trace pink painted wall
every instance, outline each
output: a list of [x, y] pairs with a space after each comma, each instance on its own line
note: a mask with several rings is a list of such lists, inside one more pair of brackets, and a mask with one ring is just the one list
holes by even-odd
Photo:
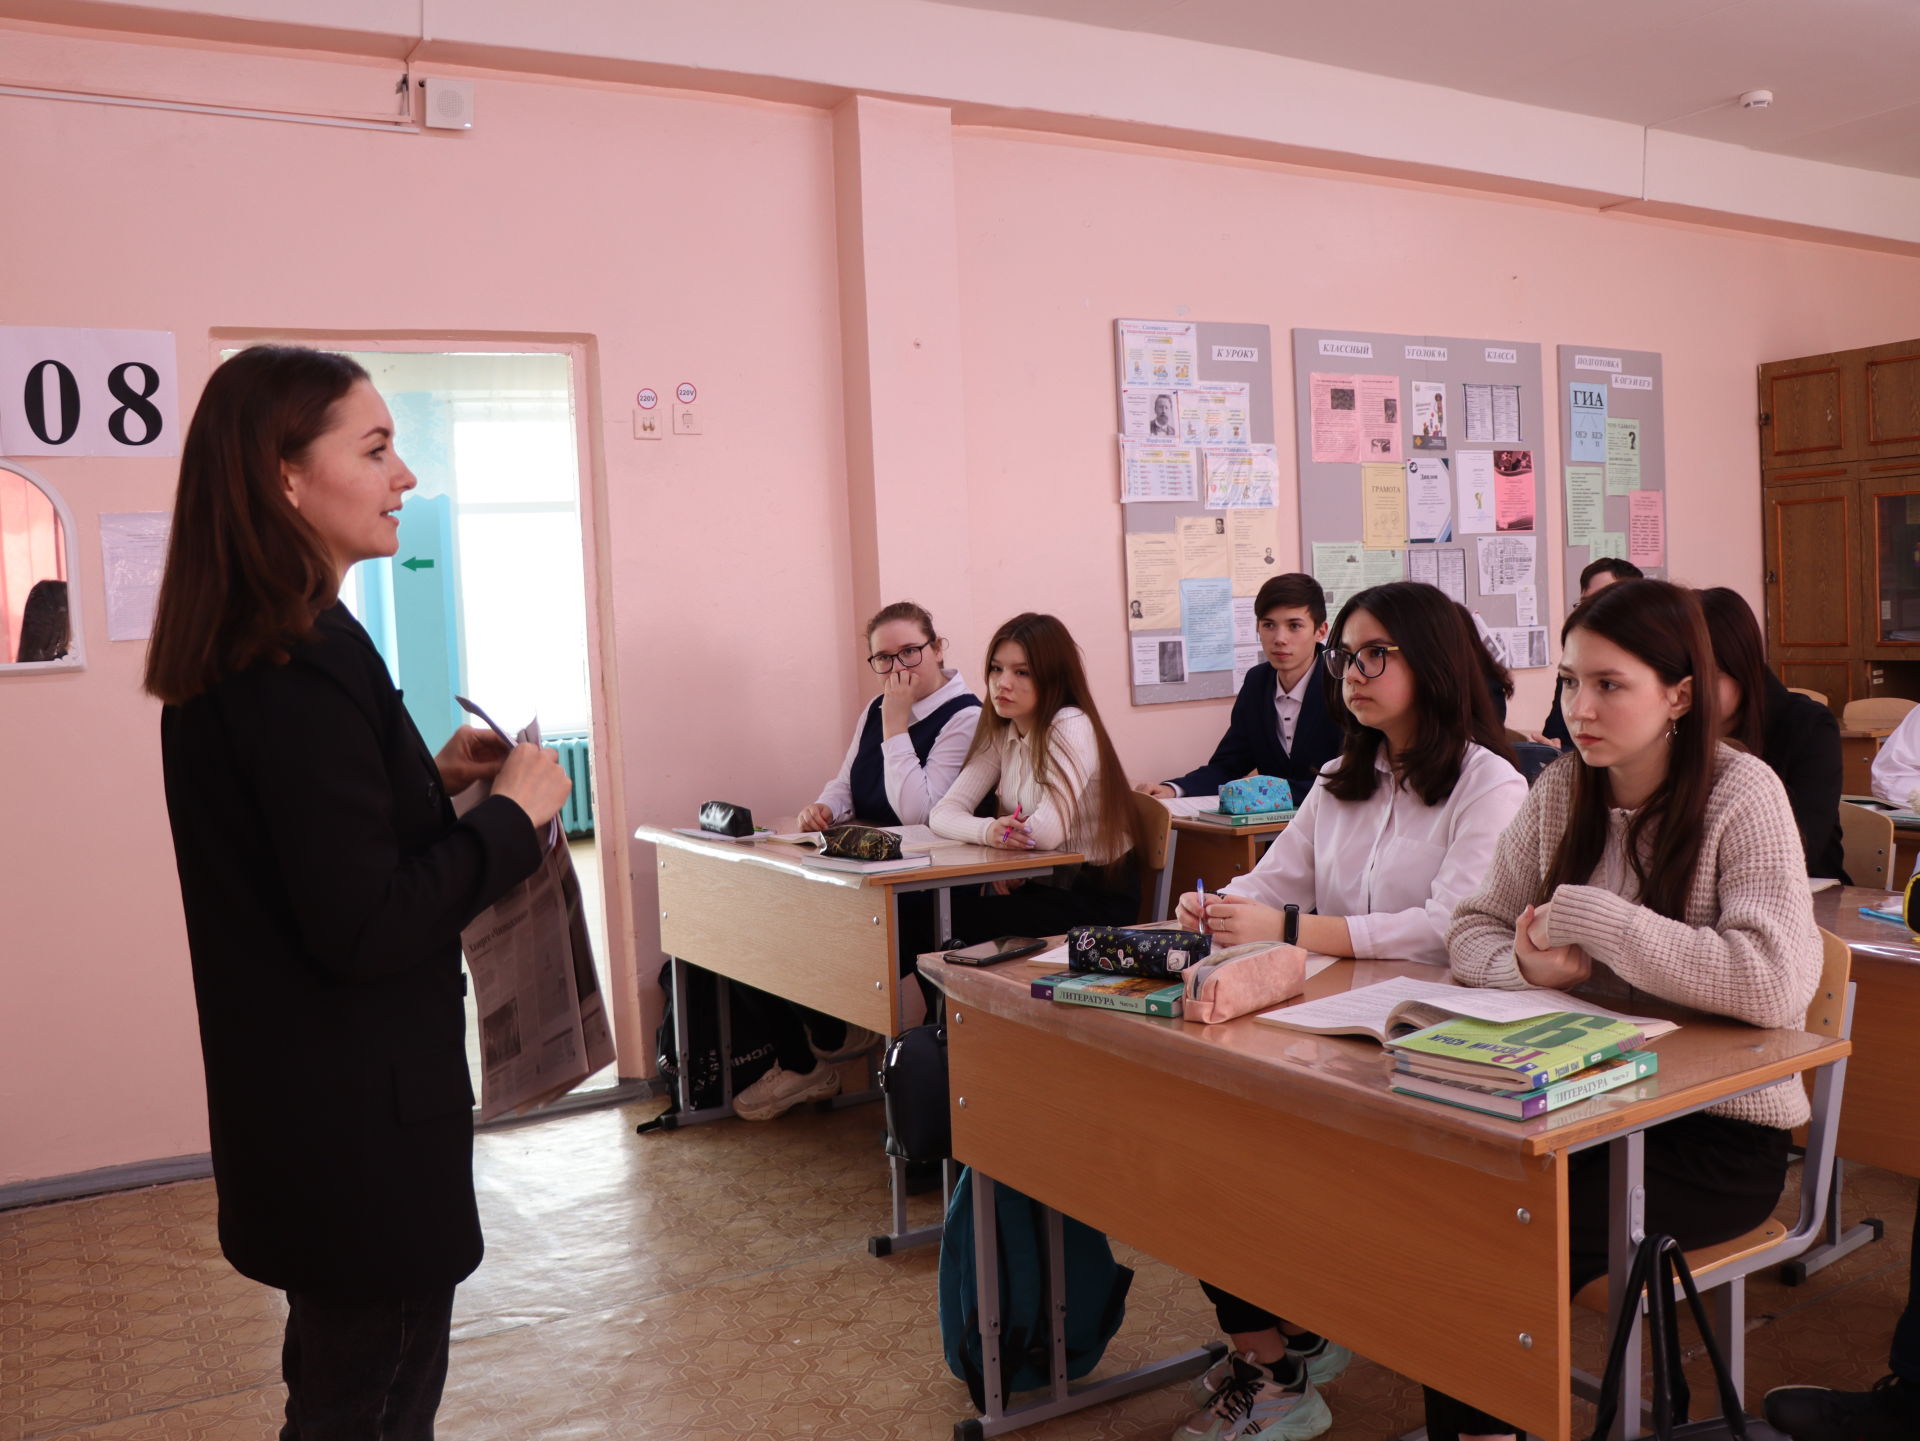
[[[586, 86], [521, 83], [485, 78], [485, 117], [472, 133], [403, 136], [0, 97], [0, 193], [60, 198], [10, 230], [0, 301], [7, 323], [169, 329], [178, 336], [183, 407], [204, 383], [215, 327], [596, 336], [602, 394], [583, 391], [599, 417], [613, 569], [603, 602], [614, 608], [630, 815], [683, 815], [713, 791], [759, 798], [839, 752], [850, 695], [830, 119], [817, 111]], [[142, 646], [106, 641], [99, 579], [98, 514], [170, 507], [174, 473], [165, 460], [33, 461], [74, 510], [87, 600], [89, 669], [79, 674], [0, 678], [0, 751], [8, 765], [0, 811], [0, 1183], [205, 1149], [204, 1113], [188, 966], [160, 780], [157, 707], [137, 692]], [[666, 394], [683, 379], [699, 385], [705, 434], [643, 444], [632, 437], [633, 392], [647, 384]], [[641, 875], [637, 909], [651, 915], [651, 877]], [[794, 694], [833, 698], [820, 708], [791, 705]]]
[[[0, 306], [9, 323], [170, 329], [179, 336], [184, 404], [205, 379], [213, 329], [592, 337], [597, 362], [580, 381], [597, 423], [595, 465], [605, 501], [601, 605], [619, 704], [628, 820], [678, 818], [715, 793], [778, 815], [809, 799], [837, 761], [865, 674], [856, 670], [855, 547], [849, 538], [833, 119], [804, 108], [483, 74], [477, 129], [415, 138], [0, 97], [0, 193], [59, 198], [10, 235]], [[1760, 548], [1751, 375], [1758, 361], [1920, 333], [1920, 261], [1179, 153], [976, 130], [953, 144], [957, 257], [875, 255], [862, 273], [898, 323], [913, 312], [896, 283], [915, 266], [959, 304], [959, 385], [947, 409], [960, 444], [970, 571], [943, 623], [971, 675], [990, 628], [1018, 608], [1054, 609], [1083, 641], [1120, 750], [1135, 774], [1162, 774], [1202, 757], [1224, 723], [1225, 703], [1131, 710], [1126, 693], [1109, 322], [1122, 315], [1264, 320], [1282, 354], [1292, 325], [1338, 325], [1654, 348], [1666, 352], [1673, 553], [1686, 578], [1757, 592]], [[173, 473], [164, 460], [34, 462], [65, 494], [78, 522], [90, 668], [77, 674], [0, 678], [0, 753], [10, 757], [0, 838], [0, 1183], [203, 1149], [205, 1138], [187, 962], [159, 779], [156, 709], [137, 693], [141, 647], [106, 642], [98, 571], [98, 514], [169, 506]], [[704, 435], [633, 441], [634, 390], [698, 384]], [[1177, 194], [1179, 255], [1163, 255], [1127, 227], [1132, 202]], [[639, 851], [632, 880], [639, 971], [648, 983], [657, 955], [650, 855]], [[890, 471], [888, 510], [948, 507], [939, 469]], [[1544, 681], [1526, 678], [1516, 720], [1545, 712]], [[1294, 439], [1284, 387], [1278, 408], [1283, 455]], [[933, 408], [923, 445], [946, 446]]]
[[[1621, 345], [1664, 352], [1671, 548], [1675, 577], [1700, 585], [1729, 584], [1761, 607], [1755, 368], [1760, 362], [1920, 334], [1920, 260], [1420, 186], [1362, 182], [1323, 172], [1020, 133], [973, 130], [956, 143], [975, 614], [955, 637], [970, 669], [996, 623], [1024, 604], [1057, 612], [1080, 640], [1117, 747], [1136, 779], [1176, 774], [1202, 761], [1224, 723], [1224, 701], [1132, 708], [1128, 696], [1120, 506], [1116, 503], [1111, 319], [1122, 316], [1256, 322], [1270, 325], [1276, 357], [1276, 432], [1284, 477], [1293, 473], [1291, 328], [1316, 327], [1509, 338], [1542, 343], [1549, 432], [1557, 434], [1555, 345]], [[1511, 721], [1539, 726], [1552, 699], [1548, 671], [1521, 672]], [[1167, 230], [1129, 224], [1142, 200], [1174, 198], [1178, 222]], [[1297, 508], [1282, 497], [1282, 553], [1298, 548]], [[1563, 533], [1557, 480], [1548, 486], [1547, 535]], [[1560, 596], [1558, 545], [1545, 595]]]

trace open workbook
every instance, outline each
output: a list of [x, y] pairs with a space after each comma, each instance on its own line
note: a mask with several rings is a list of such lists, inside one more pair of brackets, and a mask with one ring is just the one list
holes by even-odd
[[1501, 990], [1465, 987], [1402, 976], [1321, 999], [1260, 1013], [1255, 1020], [1291, 1029], [1326, 1035], [1366, 1036], [1384, 1044], [1395, 1037], [1460, 1016], [1490, 1021], [1516, 1021], [1572, 1010], [1634, 1024], [1647, 1042], [1678, 1029], [1677, 1022], [1619, 1013], [1565, 992], [1546, 989]]

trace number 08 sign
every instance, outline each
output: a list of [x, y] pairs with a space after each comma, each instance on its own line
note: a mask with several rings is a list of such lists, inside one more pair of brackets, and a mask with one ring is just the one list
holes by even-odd
[[171, 332], [18, 327], [0, 327], [0, 456], [178, 455], [180, 438], [174, 337]]

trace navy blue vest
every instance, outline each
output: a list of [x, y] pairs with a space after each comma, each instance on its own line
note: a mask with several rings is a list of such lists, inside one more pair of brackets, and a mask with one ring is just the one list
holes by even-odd
[[[881, 715], [882, 698], [876, 697], [870, 705], [849, 776], [855, 816], [871, 824], [892, 826], [901, 824], [886, 795], [884, 759], [882, 753], [883, 731]], [[948, 721], [962, 710], [981, 706], [981, 700], [969, 692], [954, 698], [910, 726], [907, 733], [920, 764], [924, 767], [935, 740]]]

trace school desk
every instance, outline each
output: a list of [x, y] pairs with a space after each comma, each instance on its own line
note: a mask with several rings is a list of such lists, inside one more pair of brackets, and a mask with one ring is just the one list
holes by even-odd
[[1209, 891], [1218, 891], [1233, 880], [1251, 871], [1272, 841], [1289, 824], [1285, 821], [1271, 821], [1242, 827], [1230, 826], [1191, 817], [1174, 817], [1169, 852], [1173, 894], [1177, 896], [1193, 889], [1195, 880], [1203, 878]]
[[[976, 971], [923, 956], [920, 969], [946, 992], [955, 1158], [1194, 1276], [1209, 1278], [1390, 1368], [1514, 1420], [1547, 1441], [1572, 1441], [1565, 1163], [1573, 1151], [1609, 1144], [1614, 1213], [1613, 1296], [1620, 1297], [1631, 1254], [1628, 1221], [1642, 1176], [1643, 1128], [1846, 1056], [1847, 1042], [1684, 1012], [1683, 1028], [1659, 1040], [1658, 1076], [1537, 1119], [1518, 1123], [1390, 1093], [1382, 1049], [1370, 1042], [1293, 1032], [1245, 1019], [1212, 1027], [1031, 999], [1028, 979], [1050, 967], [1024, 961]], [[956, 1427], [957, 1436], [990, 1436], [1199, 1370], [1208, 1356], [1197, 1350], [1130, 1374], [1069, 1388], [1059, 1372], [1052, 1392], [1009, 1412], [989, 1385], [987, 1412]], [[1404, 974], [1433, 976], [1431, 967], [1354, 961], [1333, 965], [1308, 982], [1307, 998]], [[1638, 1347], [1623, 1386], [1639, 1395]], [[1639, 1416], [1625, 1407], [1617, 1435]]]
[[[690, 964], [887, 1036], [898, 1034], [909, 997], [898, 967], [901, 897], [922, 890], [936, 893], [938, 938], [950, 936], [950, 891], [954, 886], [1034, 877], [1085, 859], [1079, 853], [1007, 850], [956, 842], [938, 842], [931, 866], [877, 874], [840, 871], [807, 864], [795, 846], [766, 840], [731, 842], [682, 834], [670, 827], [643, 825], [634, 839], [656, 846], [661, 946], [672, 960], [671, 984], [680, 1055], [689, 1049], [684, 967]], [[892, 1230], [868, 1240], [875, 1255], [936, 1239], [938, 1227], [906, 1230], [904, 1164], [891, 1163]], [[679, 1110], [666, 1130], [732, 1116], [730, 1075], [722, 1068], [723, 1096], [719, 1107], [693, 1108], [688, 1068], [682, 1067]], [[725, 986], [720, 988], [721, 1054], [730, 1050]], [[796, 822], [783, 818], [774, 829], [791, 830]]]
[[1843, 727], [1840, 732], [1843, 760], [1843, 792], [1868, 794], [1872, 792], [1871, 766], [1884, 739], [1892, 733], [1893, 727], [1851, 728]]

